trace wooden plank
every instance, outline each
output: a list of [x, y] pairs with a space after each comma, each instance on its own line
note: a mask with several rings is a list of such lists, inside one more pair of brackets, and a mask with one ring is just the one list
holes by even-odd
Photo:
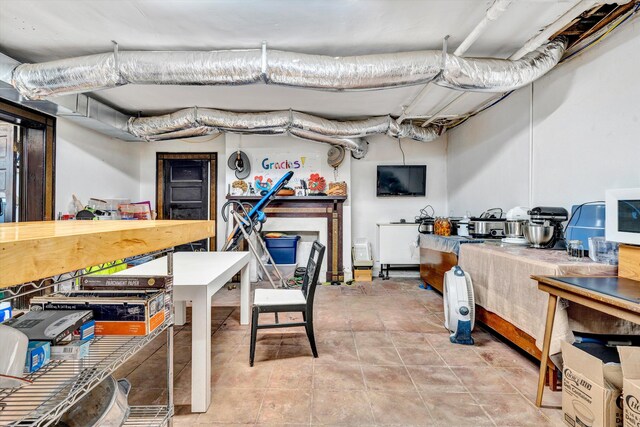
[[215, 221], [47, 221], [0, 224], [0, 288], [7, 287], [103, 263], [167, 248], [215, 236]]
[[619, 257], [618, 276], [634, 280], [640, 281], [640, 247], [625, 245], [620, 245], [619, 252]]

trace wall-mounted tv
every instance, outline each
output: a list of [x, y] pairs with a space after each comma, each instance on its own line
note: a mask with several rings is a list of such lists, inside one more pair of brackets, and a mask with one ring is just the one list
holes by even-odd
[[377, 197], [396, 196], [412, 196], [417, 197], [426, 195], [426, 165], [381, 165], [377, 167]]

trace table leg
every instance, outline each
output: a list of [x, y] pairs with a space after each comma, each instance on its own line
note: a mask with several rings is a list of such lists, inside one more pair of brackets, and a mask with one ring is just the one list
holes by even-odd
[[[543, 393], [545, 380], [545, 375], [547, 371], [547, 365], [549, 356], [549, 352], [552, 333], [558, 297], [555, 295], [549, 294], [548, 306], [547, 313], [543, 346], [540, 364], [540, 368], [536, 402], [536, 406], [540, 407], [542, 404]], [[550, 382], [551, 384], [551, 377]]]
[[240, 320], [240, 324], [245, 325], [249, 324], [250, 295], [251, 293], [250, 272], [250, 265], [247, 263], [241, 270], [240, 274], [241, 278], [241, 299], [240, 303], [241, 307]]
[[186, 307], [187, 301], [174, 301], [174, 322], [176, 326], [181, 326], [186, 324]]
[[206, 412], [209, 407], [211, 399], [211, 296], [207, 292], [203, 292], [201, 298], [194, 298], [192, 302], [192, 391], [191, 408], [192, 412]]

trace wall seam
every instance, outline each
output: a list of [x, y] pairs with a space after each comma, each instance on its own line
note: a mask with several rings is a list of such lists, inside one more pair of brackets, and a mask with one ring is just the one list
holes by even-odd
[[533, 207], [533, 191], [534, 183], [533, 179], [534, 167], [534, 125], [533, 120], [534, 98], [534, 83], [530, 83], [530, 88], [529, 123], [529, 176], [528, 189], [529, 193], [528, 202], [530, 208]]

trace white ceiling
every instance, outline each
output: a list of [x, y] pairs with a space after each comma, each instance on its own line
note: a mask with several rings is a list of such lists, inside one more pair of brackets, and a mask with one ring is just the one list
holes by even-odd
[[[38, 62], [112, 50], [111, 40], [116, 40], [121, 50], [211, 50], [235, 48], [259, 48], [263, 40], [273, 49], [339, 56], [442, 48], [442, 37], [450, 35], [449, 50], [453, 51], [483, 17], [492, 0], [195, 0], [136, 1], [132, 0], [92, 1], [57, 0], [0, 0], [0, 51], [22, 62]], [[100, 98], [125, 111], [154, 114], [191, 106], [252, 111], [283, 109], [289, 108], [332, 117], [355, 117], [384, 114], [400, 115], [402, 105], [408, 104], [421, 88], [415, 87], [362, 92], [327, 92], [259, 85], [236, 87], [194, 87], [129, 85], [94, 93]], [[466, 56], [489, 56], [506, 58], [520, 48], [530, 38], [574, 5], [578, 0], [514, 0], [513, 4], [499, 20], [495, 21], [469, 50]], [[426, 114], [446, 104], [457, 92], [442, 88], [434, 88], [413, 111], [417, 114]], [[487, 95], [474, 94], [446, 114], [463, 113], [486, 101]]]

